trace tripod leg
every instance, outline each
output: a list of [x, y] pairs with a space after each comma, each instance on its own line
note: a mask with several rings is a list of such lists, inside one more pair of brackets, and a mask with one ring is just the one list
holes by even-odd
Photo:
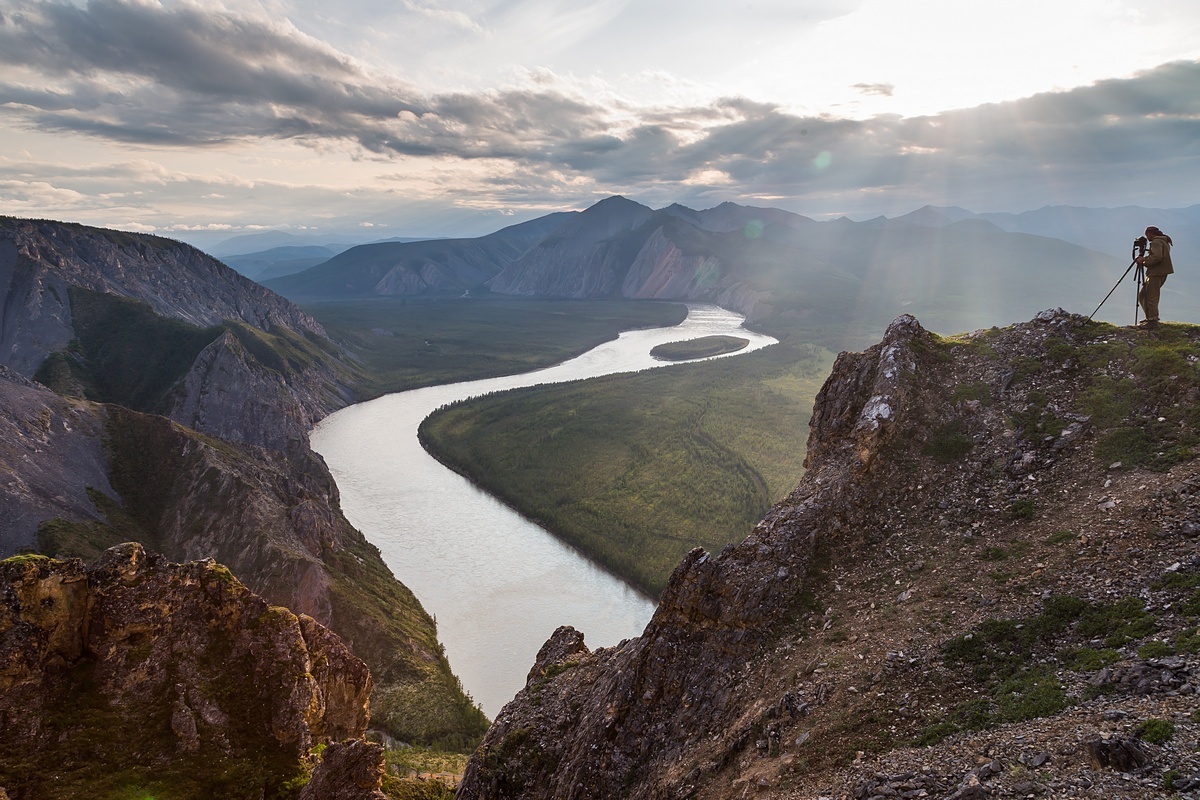
[[1113, 294], [1120, 284], [1128, 274], [1132, 270], [1136, 263], [1136, 261], [1129, 266], [1109, 292], [1092, 313], [1088, 317], [1089, 321], [1095, 315], [1107, 300]]

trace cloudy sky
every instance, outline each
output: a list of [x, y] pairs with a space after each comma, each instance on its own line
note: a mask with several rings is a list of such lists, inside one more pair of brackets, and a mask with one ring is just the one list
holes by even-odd
[[903, 214], [927, 203], [988, 211], [1019, 211], [1051, 205], [1180, 207], [1200, 203], [1200, 4], [1173, 0], [426, 0], [90, 0], [0, 0], [0, 213], [61, 219], [203, 240], [268, 229], [367, 236], [476, 235], [554, 210], [579, 209], [614, 193], [657, 207], [676, 202], [701, 209], [727, 201], [784, 208], [817, 218]]

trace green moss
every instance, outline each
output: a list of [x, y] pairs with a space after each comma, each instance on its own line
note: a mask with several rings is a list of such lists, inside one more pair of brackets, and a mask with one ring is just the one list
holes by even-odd
[[1134, 731], [1135, 736], [1151, 744], [1160, 745], [1168, 741], [1174, 736], [1175, 730], [1174, 724], [1166, 720], [1151, 718], [1140, 724]]
[[1137, 652], [1139, 657], [1148, 659], [1153, 658], [1160, 658], [1170, 656], [1175, 654], [1175, 650], [1170, 643], [1162, 641], [1151, 641], [1139, 647]]
[[1153, 616], [1145, 611], [1143, 600], [1132, 597], [1114, 603], [1097, 606], [1090, 606], [1081, 616], [1077, 628], [1079, 634], [1088, 638], [1104, 638], [1106, 646], [1115, 648], [1152, 634], [1157, 628], [1157, 624]]
[[1050, 669], [1028, 669], [1019, 672], [1000, 684], [993, 693], [997, 706], [996, 721], [1000, 723], [1016, 722], [1054, 715], [1068, 706], [1065, 690], [1055, 674]]
[[992, 398], [990, 390], [987, 384], [983, 382], [976, 382], [957, 386], [951, 396], [951, 401], [954, 403], [965, 401], [976, 401], [986, 406], [992, 404]]
[[1111, 649], [1095, 649], [1087, 647], [1074, 649], [1074, 648], [1063, 651], [1060, 656], [1068, 668], [1076, 671], [1093, 672], [1112, 664], [1121, 659], [1118, 651]]
[[1033, 519], [1036, 515], [1036, 504], [1031, 500], [1020, 500], [1012, 502], [1007, 511], [1007, 517], [1012, 520], [1028, 520]]
[[932, 724], [921, 731], [916, 740], [917, 746], [927, 747], [938, 743], [950, 736], [962, 730], [956, 723], [949, 721], [944, 721], [938, 723]]
[[1174, 641], [1174, 645], [1176, 650], [1181, 653], [1194, 654], [1200, 653], [1200, 632], [1194, 627], [1181, 632]]
[[967, 435], [965, 421], [957, 420], [946, 424], [934, 430], [922, 449], [922, 453], [944, 463], [960, 460], [970, 452], [974, 445], [973, 440]]

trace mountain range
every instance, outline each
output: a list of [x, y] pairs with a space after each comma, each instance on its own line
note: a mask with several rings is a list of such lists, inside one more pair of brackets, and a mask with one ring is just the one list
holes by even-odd
[[[746, 314], [751, 322], [786, 319], [812, 327], [835, 325], [870, 330], [875, 337], [899, 310], [917, 314], [936, 330], [962, 330], [1031, 316], [1044, 308], [1062, 306], [1089, 313], [1122, 276], [1133, 241], [1148, 224], [1158, 224], [1184, 246], [1200, 237], [1200, 206], [1177, 210], [1048, 208], [1022, 214], [974, 214], [963, 209], [927, 207], [894, 219], [817, 221], [777, 209], [724, 204], [699, 212], [676, 204], [658, 211], [619, 196], [603, 200], [583, 211], [556, 213], [476, 239], [362, 245], [298, 274], [266, 281], [271, 288], [295, 300], [479, 292], [536, 297], [581, 298], [628, 297], [714, 302]], [[1200, 279], [1184, 268], [1164, 286], [1164, 311], [1177, 319], [1200, 314]], [[1126, 297], [1119, 295], [1100, 317], [1133, 322], [1133, 276], [1128, 277]]]

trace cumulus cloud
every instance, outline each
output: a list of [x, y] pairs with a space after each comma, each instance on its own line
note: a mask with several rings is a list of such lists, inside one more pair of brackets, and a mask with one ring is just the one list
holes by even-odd
[[[881, 116], [865, 119], [798, 115], [778, 105], [733, 98], [682, 107], [645, 107], [572, 89], [571, 82], [545, 79], [489, 91], [423, 94], [398, 76], [368, 67], [283, 21], [194, 5], [166, 6], [122, 0], [93, 0], [81, 8], [62, 0], [10, 0], [0, 28], [0, 110], [11, 123], [46, 131], [73, 131], [105, 140], [174, 147], [216, 147], [236, 141], [291, 140], [319, 145], [348, 144], [374, 157], [402, 161], [474, 162], [482, 165], [478, 192], [491, 187], [544, 200], [617, 191], [645, 196], [737, 192], [743, 196], [798, 200], [866, 193], [903, 195], [910, 202], [967, 201], [971, 193], [990, 198], [1032, 182], [1059, 181], [1082, 187], [1111, 185], [1114, 166], [1123, 166], [1122, 180], [1178, 175], [1181, 162], [1194, 168], [1200, 153], [1200, 62], [1176, 62], [1129, 78], [1002, 103], [920, 117]], [[463, 28], [474, 26], [469, 18], [410, 0], [407, 7]], [[862, 93], [889, 94], [891, 84], [858, 84]]]

